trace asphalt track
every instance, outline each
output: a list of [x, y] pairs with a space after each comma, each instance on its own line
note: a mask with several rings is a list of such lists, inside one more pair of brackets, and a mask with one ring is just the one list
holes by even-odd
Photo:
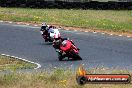
[[45, 43], [39, 31], [40, 27], [29, 26], [25, 25], [21, 25], [5, 23], [0, 23], [0, 54], [2, 54], [2, 53], [20, 57], [40, 64], [41, 66], [40, 70], [41, 69], [58, 67], [71, 68], [75, 69], [75, 68], [81, 64], [84, 64], [85, 67], [96, 67], [100, 65], [102, 65], [106, 67], [112, 67], [127, 68], [132, 66], [132, 38], [128, 38], [123, 36], [112, 36], [105, 34], [104, 35], [100, 33], [87, 33], [74, 31], [60, 30], [62, 36], [64, 37], [68, 37], [74, 41], [76, 46], [80, 48], [80, 56], [84, 59], [81, 61], [58, 61], [57, 54], [52, 46], [53, 45], [49, 43]]

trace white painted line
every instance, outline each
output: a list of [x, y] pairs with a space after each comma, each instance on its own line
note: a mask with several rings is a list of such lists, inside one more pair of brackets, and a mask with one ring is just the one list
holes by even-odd
[[20, 57], [15, 57], [17, 59]]
[[55, 70], [57, 67], [54, 67]]
[[14, 22], [10, 22], [8, 23], [12, 23]]
[[5, 56], [7, 54], [2, 54], [0, 55]]
[[1, 19], [0, 22], [3, 22]]
[[19, 24], [21, 23], [16, 23]]
[[68, 30], [70, 29], [65, 29]]
[[28, 25], [30, 24], [25, 24]]
[[76, 31], [78, 30], [73, 30]]
[[41, 67], [42, 66], [38, 63], [27, 60], [26, 59], [18, 58], [19, 59], [30, 63], [38, 65], [37, 66], [37, 67], [33, 69], [37, 69]]
[[35, 27], [39, 25], [34, 25]]
[[130, 36], [126, 36], [129, 38], [130, 38]]
[[41, 65], [37, 63], [34, 63], [38, 66], [35, 68], [34, 69], [42, 68], [41, 67]]
[[4, 55], [8, 57], [11, 55]]
[[41, 67], [42, 66], [38, 63], [30, 61], [26, 59], [20, 58], [18, 57], [5, 54], [0, 54], [3, 56], [11, 57], [14, 58], [25, 61], [30, 63], [38, 65], [37, 66], [37, 67], [33, 69], [37, 69]]
[[23, 58], [19, 58], [17, 59], [21, 59]]
[[123, 35], [118, 35], [121, 36]]
[[114, 34], [109, 34], [112, 35]]

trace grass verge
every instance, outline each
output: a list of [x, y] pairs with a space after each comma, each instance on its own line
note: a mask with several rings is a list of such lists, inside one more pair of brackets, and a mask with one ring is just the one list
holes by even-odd
[[0, 6], [0, 20], [9, 21], [19, 22], [23, 22], [40, 23], [45, 21], [49, 24], [54, 24], [62, 26], [77, 27], [79, 27], [89, 29], [98, 29], [111, 31], [128, 32], [132, 33], [132, 11], [130, 10], [118, 10], [120, 11], [114, 10], [74, 10], [56, 9], [39, 9], [21, 8], [1, 8]]
[[14, 70], [12, 71], [19, 69], [32, 69], [36, 67], [36, 65], [26, 62], [24, 62], [24, 61], [12, 58], [3, 56], [0, 56], [0, 71], [10, 70]]
[[[54, 69], [54, 70], [50, 72], [46, 71], [37, 72], [29, 73], [22, 73], [18, 72], [20, 73], [13, 72], [9, 74], [8, 74], [1, 75], [0, 73], [0, 87], [3, 88], [132, 88], [132, 84], [131, 83], [129, 84], [87, 84], [83, 86], [78, 85], [76, 82], [75, 73], [70, 70], [64, 70], [60, 68], [61, 69], [57, 68], [59, 69]], [[127, 74], [129, 73], [132, 77], [132, 73], [125, 70], [125, 71], [115, 69], [110, 71], [112, 72], [110, 73], [122, 74], [120, 73], [125, 74], [123, 73]], [[91, 69], [89, 72], [97, 71], [98, 70], [97, 68], [95, 69]], [[98, 68], [100, 69], [102, 68]], [[103, 72], [102, 73], [103, 75]]]

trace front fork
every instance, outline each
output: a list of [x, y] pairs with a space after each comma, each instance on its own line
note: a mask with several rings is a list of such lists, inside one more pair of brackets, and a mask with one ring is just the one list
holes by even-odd
[[74, 52], [78, 54], [79, 51], [78, 50], [75, 46], [76, 45], [72, 45], [72, 47], [70, 48], [72, 48]]

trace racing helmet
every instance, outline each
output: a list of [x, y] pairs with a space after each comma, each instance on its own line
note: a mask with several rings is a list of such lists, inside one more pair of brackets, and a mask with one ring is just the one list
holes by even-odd
[[46, 22], [44, 22], [43, 21], [42, 26], [47, 26]]
[[55, 41], [56, 45], [60, 45], [62, 41], [60, 39], [56, 39]]
[[41, 30], [46, 30], [47, 26], [47, 24], [46, 23], [42, 23]]
[[62, 43], [62, 46], [65, 47], [67, 43], [65, 39]]

